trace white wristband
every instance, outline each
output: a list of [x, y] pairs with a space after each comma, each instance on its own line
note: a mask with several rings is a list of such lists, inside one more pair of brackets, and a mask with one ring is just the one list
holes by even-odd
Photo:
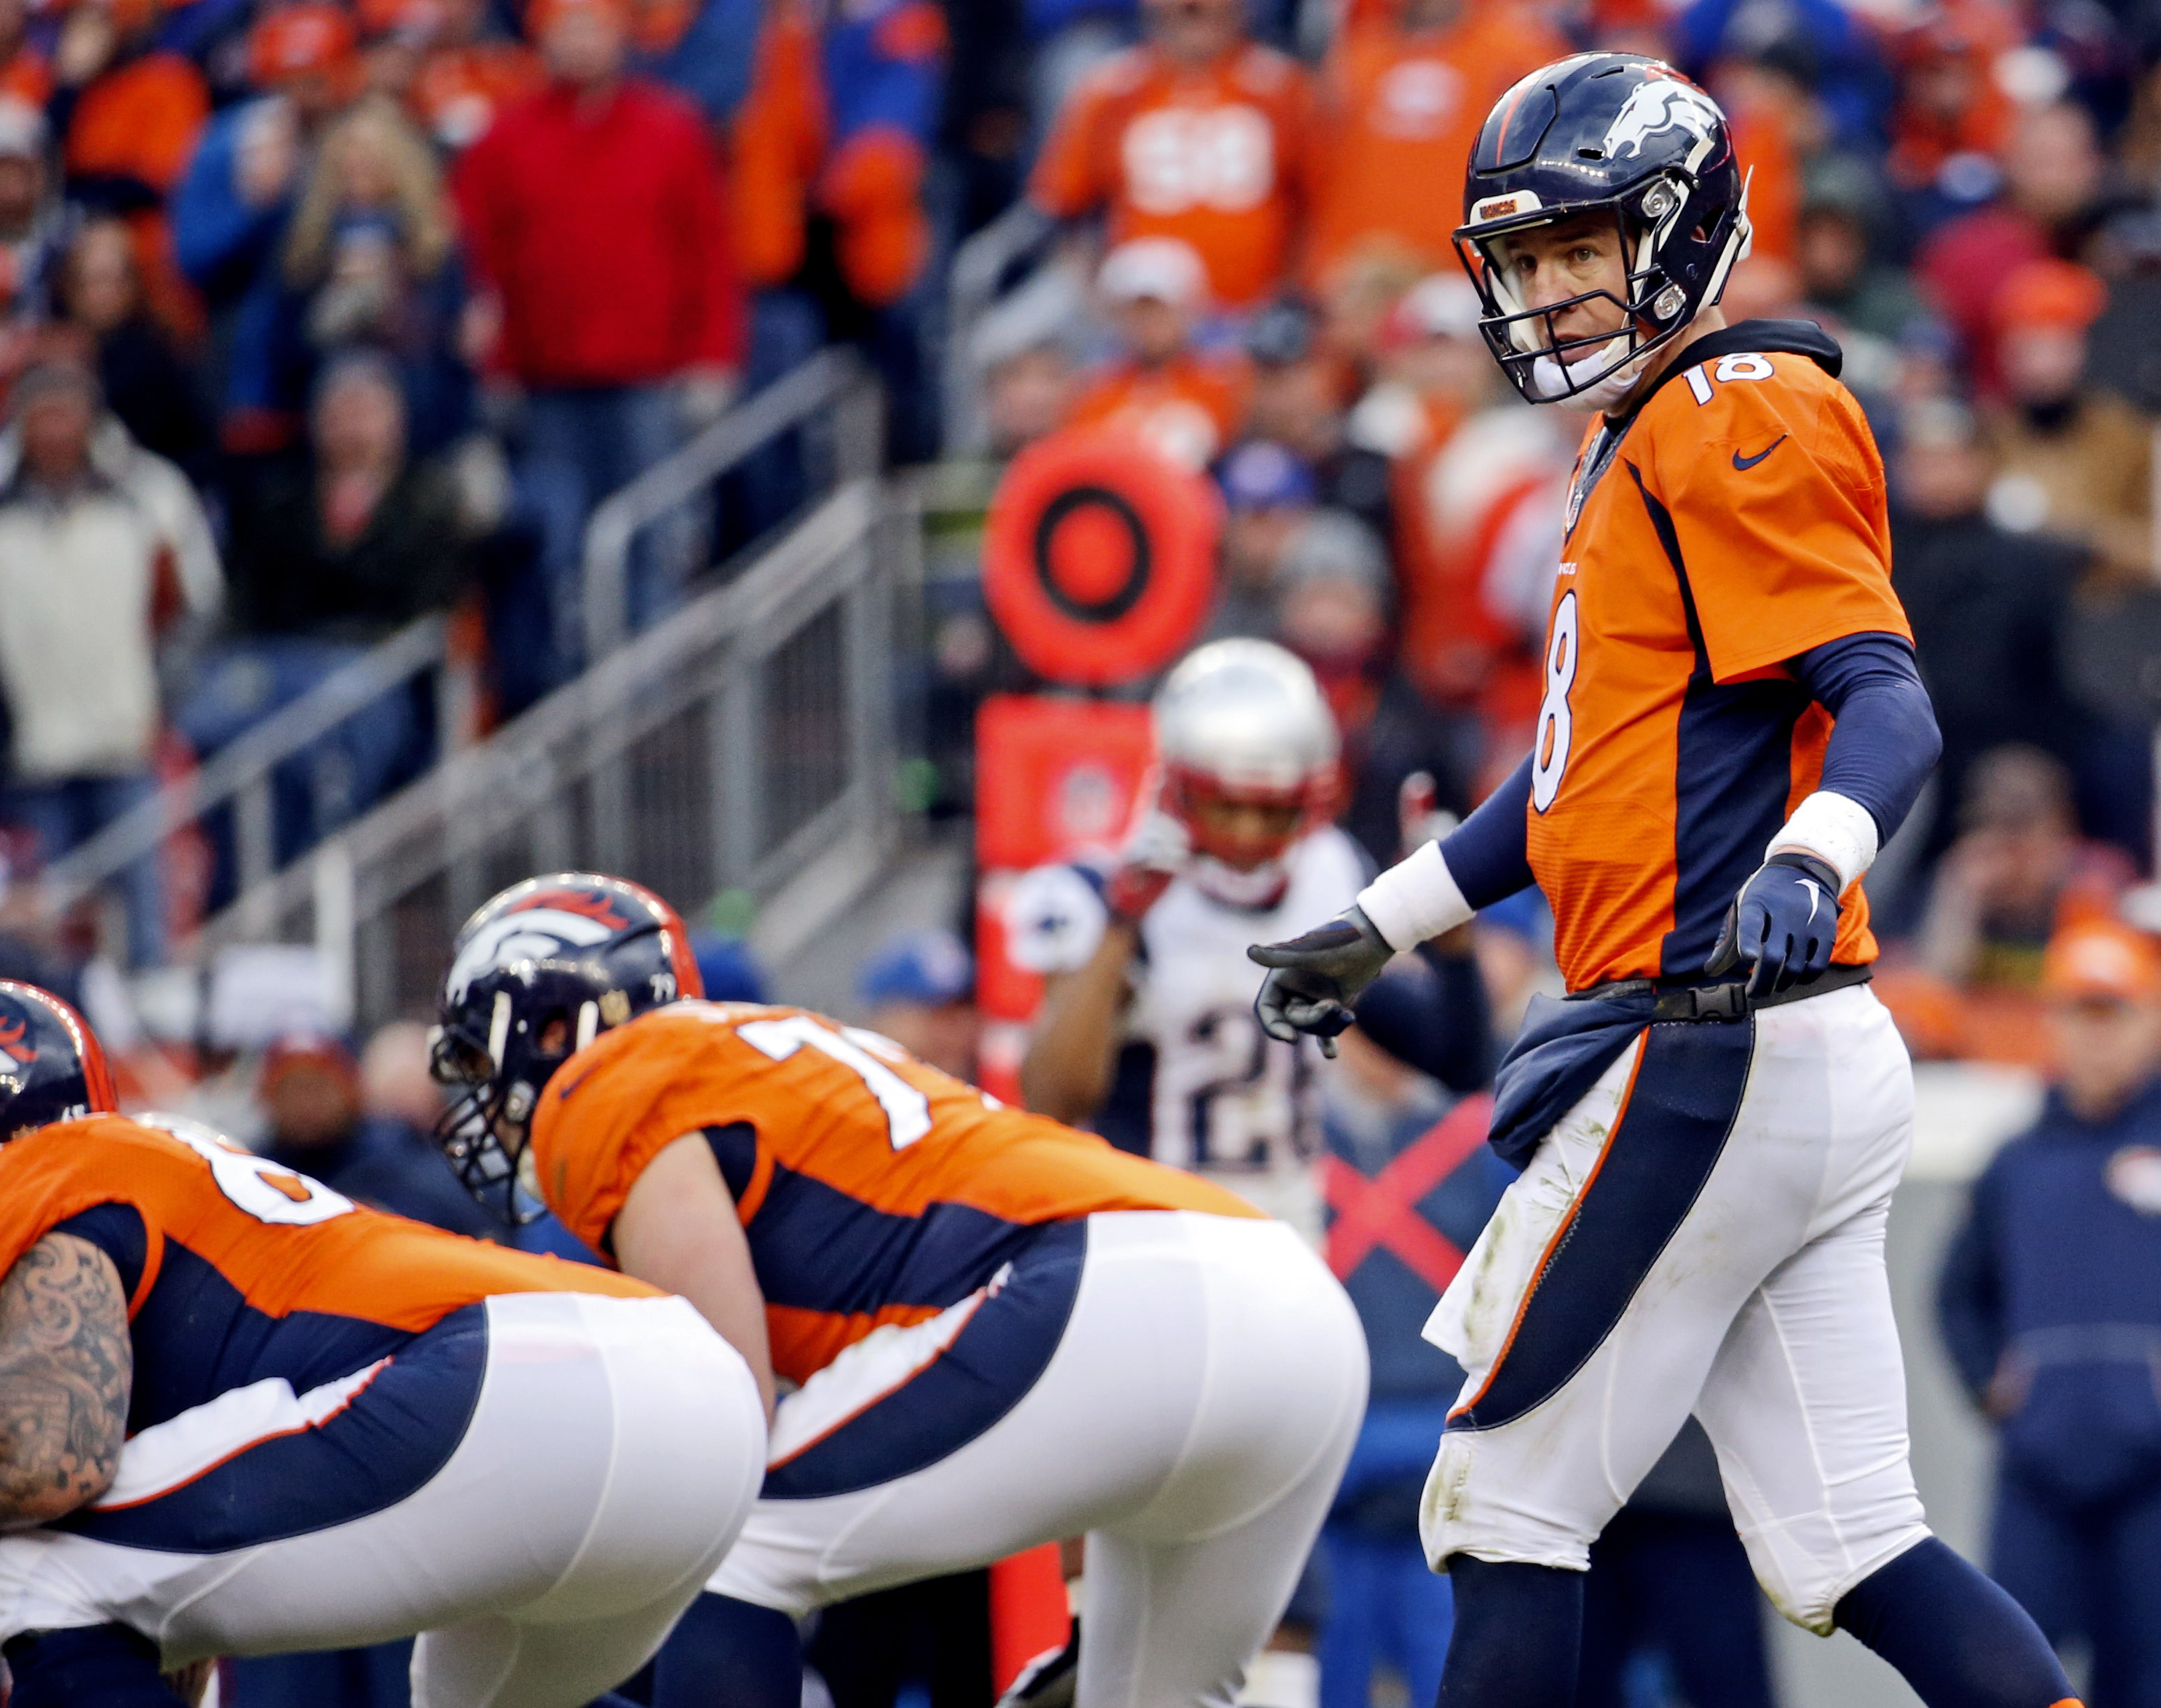
[[1450, 873], [1437, 843], [1430, 841], [1378, 877], [1357, 896], [1357, 904], [1393, 949], [1405, 951], [1470, 919], [1475, 912]]
[[1784, 850], [1799, 850], [1824, 860], [1838, 872], [1842, 892], [1867, 871], [1878, 852], [1878, 831], [1872, 814], [1859, 803], [1835, 793], [1819, 790], [1805, 798], [1767, 846], [1766, 856]]

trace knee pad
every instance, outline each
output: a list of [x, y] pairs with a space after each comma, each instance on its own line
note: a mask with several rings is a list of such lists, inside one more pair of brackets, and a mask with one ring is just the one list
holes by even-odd
[[64, 1708], [94, 1701], [104, 1708], [186, 1708], [162, 1676], [159, 1650], [148, 1638], [117, 1623], [23, 1634], [7, 1642], [3, 1651], [13, 1681], [9, 1708]]

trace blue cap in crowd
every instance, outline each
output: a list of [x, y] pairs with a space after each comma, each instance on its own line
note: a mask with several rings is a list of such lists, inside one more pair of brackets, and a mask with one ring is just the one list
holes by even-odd
[[1310, 465], [1281, 445], [1268, 440], [1252, 440], [1237, 446], [1222, 462], [1218, 477], [1227, 504], [1235, 511], [1310, 504], [1316, 498], [1316, 485]]
[[897, 1002], [942, 1005], [966, 1000], [973, 993], [975, 974], [972, 956], [957, 935], [947, 929], [935, 928], [903, 933], [889, 940], [864, 961], [857, 974], [857, 997], [869, 1008]]
[[706, 997], [711, 1001], [763, 1003], [768, 1000], [763, 974], [743, 940], [702, 930], [692, 932], [690, 945], [700, 972]]

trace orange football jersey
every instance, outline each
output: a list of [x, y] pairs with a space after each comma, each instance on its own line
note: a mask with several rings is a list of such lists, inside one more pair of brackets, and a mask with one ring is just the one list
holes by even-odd
[[1380, 20], [1354, 28], [1340, 40], [1324, 70], [1320, 106], [1320, 148], [1307, 268], [1310, 281], [1325, 289], [1335, 265], [1372, 246], [1399, 253], [1432, 269], [1454, 269], [1452, 232], [1461, 219], [1463, 185], [1470, 150], [1491, 107], [1517, 80], [1570, 51], [1565, 39], [1542, 18], [1496, 0], [1484, 0], [1445, 30], [1411, 33]]
[[518, 1252], [361, 1207], [320, 1185], [229, 1145], [193, 1123], [174, 1122], [170, 1131], [109, 1114], [51, 1125], [0, 1145], [0, 1273], [13, 1267], [44, 1235], [58, 1229], [90, 1240], [112, 1258], [128, 1289], [136, 1348], [130, 1429], [156, 1423], [232, 1388], [282, 1377], [299, 1392], [389, 1355], [454, 1312], [498, 1294], [557, 1292], [654, 1297], [656, 1289], [591, 1266]]
[[1144, 45], [1120, 54], [1085, 79], [1061, 112], [1035, 169], [1029, 191], [1040, 207], [1063, 219], [1107, 209], [1109, 244], [1143, 237], [1173, 237], [1188, 242], [1203, 259], [1217, 305], [1240, 310], [1260, 303], [1282, 282], [1290, 265], [1313, 146], [1311, 94], [1306, 74], [1294, 61], [1269, 49], [1247, 44], [1205, 70], [1184, 70]]
[[1039, 1226], [1115, 1210], [1190, 1210], [1244, 1217], [1260, 1213], [1223, 1188], [1128, 1154], [1048, 1119], [1005, 1108], [968, 1086], [915, 1060], [888, 1040], [796, 1008], [682, 1001], [609, 1030], [560, 1068], [543, 1092], [530, 1143], [543, 1197], [571, 1231], [599, 1252], [634, 1182], [657, 1153], [685, 1135], [705, 1134], [734, 1198], [765, 1301], [775, 1371], [799, 1383], [881, 1325], [924, 1321], [983, 1284]]
[[[1859, 406], [1838, 381], [1804, 353], [1739, 351], [1700, 361], [1671, 374], [1617, 435], [1598, 417], [1577, 463], [1548, 633], [1528, 817], [1529, 864], [1555, 915], [1557, 956], [1570, 991], [1632, 976], [1700, 975], [1727, 907], [1794, 807], [1816, 787], [1831, 721], [1784, 666], [1810, 648], [1857, 633], [1912, 636], [1893, 589], [1882, 463]], [[1858, 882], [1846, 900], [1834, 961], [1857, 965], [1876, 956]]]

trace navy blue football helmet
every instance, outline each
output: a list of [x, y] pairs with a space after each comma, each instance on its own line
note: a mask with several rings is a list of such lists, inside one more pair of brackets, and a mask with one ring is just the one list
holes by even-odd
[[[1485, 305], [1481, 329], [1498, 363], [1526, 399], [1537, 404], [1577, 396], [1643, 360], [1719, 300], [1731, 267], [1748, 252], [1746, 186], [1725, 114], [1704, 91], [1664, 63], [1637, 55], [1589, 52], [1560, 60], [1519, 81], [1497, 102], [1481, 128], [1466, 174], [1464, 223], [1455, 234], [1459, 254]], [[1627, 301], [1602, 289], [1535, 308], [1520, 300], [1507, 273], [1497, 241], [1510, 232], [1586, 213], [1617, 221], [1627, 271]], [[1551, 318], [1601, 295], [1627, 315], [1623, 331], [1571, 339], [1556, 336]]]
[[436, 1138], [467, 1190], [508, 1223], [529, 1221], [540, 1208], [518, 1185], [531, 1115], [551, 1074], [601, 1032], [678, 998], [704, 994], [683, 921], [664, 901], [637, 883], [601, 874], [560, 872], [524, 880], [498, 894], [474, 912], [455, 940], [430, 1049], [430, 1069], [437, 1081], [464, 1091], [437, 1124]]
[[0, 1143], [49, 1123], [118, 1110], [117, 1086], [101, 1045], [79, 1013], [70, 1005], [38, 986], [0, 980]]

